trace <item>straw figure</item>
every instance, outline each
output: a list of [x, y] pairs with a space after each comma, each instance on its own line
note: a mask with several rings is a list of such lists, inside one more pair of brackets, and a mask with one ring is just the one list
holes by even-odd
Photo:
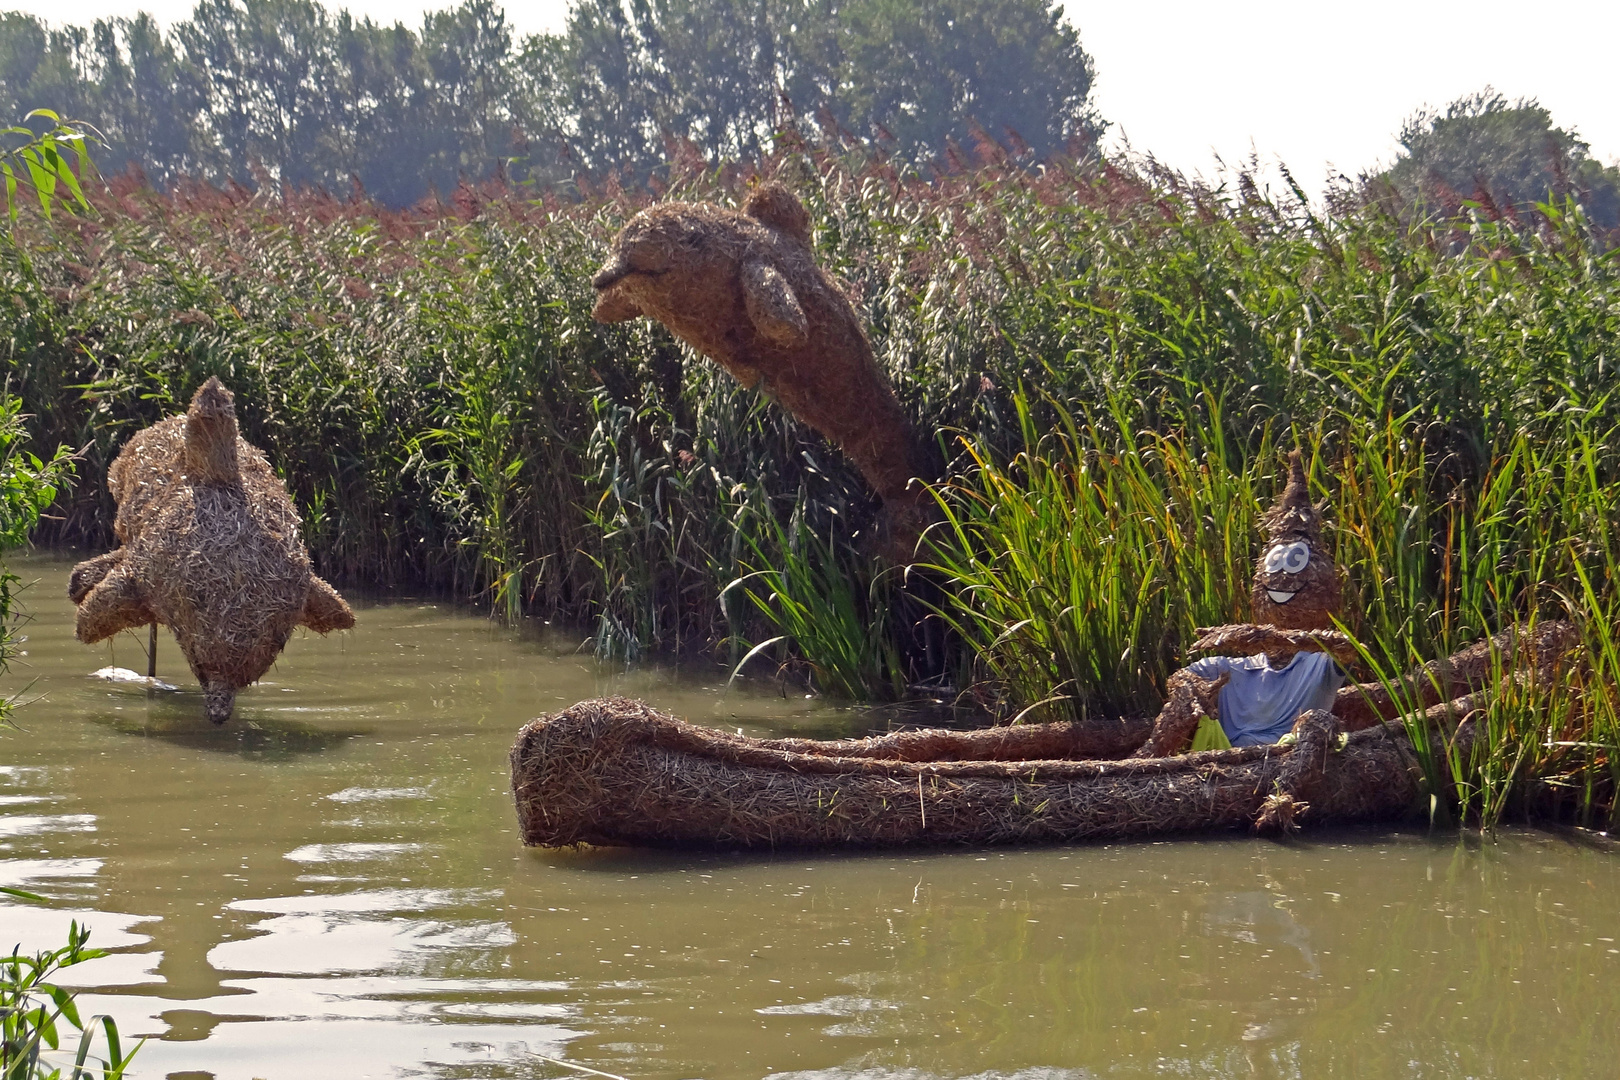
[[[1211, 654], [1174, 673], [1167, 682], [1167, 701], [1136, 757], [1160, 757], [1187, 752], [1273, 743], [1290, 732], [1298, 716], [1313, 709], [1331, 712], [1341, 732], [1377, 727], [1411, 706], [1428, 708], [1467, 694], [1477, 695], [1490, 684], [1493, 664], [1514, 661], [1549, 670], [1576, 647], [1580, 636], [1567, 622], [1540, 622], [1526, 637], [1510, 630], [1404, 675], [1393, 684], [1345, 682], [1360, 657], [1354, 640], [1332, 626], [1343, 596], [1339, 572], [1323, 544], [1321, 512], [1309, 502], [1301, 452], [1290, 453], [1288, 482], [1276, 505], [1260, 519], [1268, 538], [1257, 564], [1251, 600], [1256, 622], [1201, 629], [1190, 651]], [[1290, 811], [1284, 805], [1272, 816], [1286, 826]]]
[[1289, 454], [1289, 476], [1283, 495], [1260, 522], [1267, 535], [1267, 543], [1256, 569], [1251, 595], [1253, 623], [1297, 630], [1333, 630], [1333, 618], [1340, 610], [1342, 591], [1339, 572], [1323, 543], [1320, 511], [1310, 502], [1301, 451], [1297, 449]]
[[705, 203], [670, 202], [641, 211], [614, 240], [611, 255], [591, 282], [598, 293], [592, 316], [604, 324], [648, 316], [721, 366], [745, 386], [765, 390], [791, 414], [823, 434], [852, 460], [884, 505], [879, 548], [898, 561], [909, 561], [926, 517], [923, 494], [911, 479], [930, 478], [927, 454], [877, 363], [861, 322], [844, 291], [814, 262], [808, 214], [796, 196], [774, 181], [756, 186], [740, 212]]
[[1289, 732], [1300, 712], [1333, 709], [1347, 669], [1355, 660], [1354, 642], [1333, 627], [1343, 598], [1339, 572], [1323, 542], [1320, 512], [1310, 502], [1301, 451], [1290, 453], [1287, 485], [1274, 507], [1260, 518], [1268, 539], [1257, 563], [1251, 597], [1255, 622], [1202, 630], [1193, 651], [1215, 653], [1175, 673], [1167, 682], [1168, 699], [1151, 735], [1136, 756], [1155, 757], [1195, 750], [1271, 743]]
[[299, 517], [284, 486], [271, 470], [262, 453], [239, 437], [232, 393], [212, 377], [195, 393], [188, 411], [139, 432], [127, 443], [109, 470], [108, 485], [117, 507], [114, 529], [122, 547], [74, 567], [68, 595], [79, 606], [76, 631], [80, 641], [91, 644], [127, 629], [158, 623], [169, 626], [204, 692], [206, 716], [218, 725], [231, 717], [236, 691], [260, 678], [276, 659], [298, 624], [323, 633], [354, 626], [353, 612], [331, 586], [311, 572], [309, 557], [299, 537]]

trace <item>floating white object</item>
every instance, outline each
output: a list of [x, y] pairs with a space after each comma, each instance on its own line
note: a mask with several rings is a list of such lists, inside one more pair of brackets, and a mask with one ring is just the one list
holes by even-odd
[[126, 668], [108, 666], [93, 672], [90, 677], [116, 683], [140, 686], [149, 689], [167, 691], [177, 691], [178, 687], [154, 677], [145, 676]]

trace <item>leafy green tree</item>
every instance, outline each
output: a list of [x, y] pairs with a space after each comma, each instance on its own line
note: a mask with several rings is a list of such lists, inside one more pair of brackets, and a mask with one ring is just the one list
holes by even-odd
[[49, 36], [44, 24], [34, 16], [14, 11], [0, 14], [0, 111], [0, 115], [13, 117], [21, 115], [33, 107], [34, 98], [29, 96], [35, 73], [46, 63], [49, 49]]
[[522, 181], [553, 183], [570, 180], [578, 166], [569, 145], [574, 123], [565, 97], [565, 75], [567, 59], [567, 41], [560, 35], [541, 34], [526, 36], [514, 58], [511, 73], [513, 90], [511, 120], [515, 130], [512, 160], [509, 164], [513, 178]]
[[1089, 102], [1094, 67], [1057, 3], [1044, 0], [850, 0], [819, 40], [833, 47], [825, 62], [835, 79], [829, 103], [837, 117], [857, 133], [891, 135], [906, 155], [938, 154], [948, 136], [965, 137], [970, 122], [997, 139], [1026, 144], [1037, 157], [1065, 149], [1072, 139], [1089, 144], [1102, 127]]
[[334, 100], [341, 100], [344, 83], [338, 68], [333, 30], [323, 8], [311, 0], [201, 0], [191, 19], [176, 26], [175, 36], [202, 102], [202, 113], [219, 169], [232, 177], [245, 178], [261, 167], [277, 180], [296, 184], [329, 183], [336, 179], [330, 166], [347, 158], [343, 129], [334, 123]]
[[600, 168], [658, 160], [659, 112], [647, 71], [652, 59], [645, 46], [649, 28], [653, 27], [651, 6], [638, 0], [632, 13], [618, 0], [580, 0], [571, 8], [563, 52], [566, 68], [559, 90], [572, 119], [570, 134], [589, 164]]
[[85, 76], [92, 84], [94, 105], [86, 105], [84, 115], [94, 114], [106, 145], [102, 159], [112, 169], [131, 165], [144, 170], [153, 181], [165, 183], [182, 174], [202, 172], [204, 157], [198, 150], [193, 122], [202, 105], [195, 81], [189, 78], [172, 43], [149, 14], [141, 13], [132, 18], [97, 20], [91, 28], [92, 63]]
[[491, 0], [466, 0], [460, 7], [426, 14], [421, 35], [421, 47], [429, 78], [425, 100], [429, 106], [426, 118], [428, 180], [442, 190], [452, 189], [460, 178], [478, 179], [513, 155], [514, 139], [511, 63], [513, 44], [503, 13]]
[[1488, 87], [1482, 91], [1454, 100], [1442, 110], [1422, 110], [1406, 121], [1399, 136], [1402, 150], [1395, 165], [1380, 176], [1404, 202], [1449, 203], [1483, 194], [1500, 206], [1528, 212], [1538, 203], [1571, 195], [1582, 201], [1591, 220], [1607, 228], [1620, 224], [1620, 172], [1589, 157], [1589, 145], [1572, 132], [1554, 125], [1550, 112], [1533, 99], [1511, 101]]
[[768, 145], [773, 131], [787, 119], [810, 125], [830, 119], [855, 135], [891, 143], [906, 158], [927, 157], [943, 151], [948, 135], [966, 139], [976, 124], [995, 137], [1025, 143], [1036, 156], [1065, 148], [1071, 139], [1091, 140], [1101, 126], [1089, 104], [1092, 64], [1054, 0], [579, 0], [572, 8], [566, 36], [566, 97], [576, 123], [575, 138], [590, 165], [646, 165], [661, 160], [669, 137], [689, 138], [711, 159], [752, 157]]
[[[13, 117], [29, 113], [41, 102], [49, 102], [63, 115], [87, 117], [94, 111], [89, 91], [79, 73], [88, 58], [88, 36], [82, 28], [49, 29], [38, 18], [18, 12], [0, 13], [0, 116]], [[31, 122], [37, 132], [47, 129], [51, 124], [37, 119]]]
[[1055, 0], [574, 0], [566, 33], [515, 41], [495, 0], [470, 0], [426, 15], [418, 30], [331, 14], [316, 0], [200, 0], [191, 16], [165, 35], [147, 15], [55, 30], [30, 15], [0, 15], [0, 109], [45, 100], [102, 128], [113, 164], [134, 163], [159, 185], [188, 174], [209, 180], [317, 185], [345, 193], [353, 179], [387, 204], [403, 205], [504, 169], [514, 180], [566, 181], [580, 165], [645, 174], [686, 141], [710, 161], [757, 158], [787, 122], [837, 127], [914, 159], [937, 156], [951, 135], [965, 140], [976, 126], [1042, 155], [1098, 128], [1089, 104], [1091, 62]]
[[349, 134], [343, 168], [362, 185], [367, 193], [390, 205], [406, 205], [419, 200], [428, 188], [422, 165], [428, 155], [430, 77], [418, 35], [400, 23], [385, 27], [367, 19], [357, 23], [345, 11], [337, 20], [337, 52], [347, 83], [340, 102], [338, 122]]

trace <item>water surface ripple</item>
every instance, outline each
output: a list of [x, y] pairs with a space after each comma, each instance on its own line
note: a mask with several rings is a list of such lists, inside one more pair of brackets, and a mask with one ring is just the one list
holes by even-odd
[[138, 1058], [140, 1076], [242, 1078], [564, 1076], [546, 1057], [633, 1077], [1133, 1077], [1138, 1076], [1495, 1077], [1611, 1075], [1620, 1054], [1620, 859], [1562, 837], [1521, 830], [1477, 846], [1400, 831], [1335, 832], [1285, 844], [1234, 836], [1176, 842], [1058, 848], [763, 857], [600, 851], [541, 853], [520, 848], [506, 785], [506, 753], [518, 726], [537, 713], [605, 692], [632, 694], [699, 721], [755, 733], [833, 735], [860, 730], [862, 717], [792, 696], [731, 691], [664, 672], [602, 669], [561, 640], [503, 629], [447, 605], [401, 598], [357, 605], [358, 629], [324, 640], [300, 632], [264, 682], [242, 694], [232, 723], [212, 729], [171, 638], [162, 637], [158, 672], [181, 690], [158, 694], [87, 678], [106, 664], [143, 668], [142, 638], [87, 648], [74, 643], [64, 561], [28, 559], [28, 655], [0, 689], [43, 697], [18, 713], [24, 730], [0, 733], [0, 882], [49, 896], [47, 907], [0, 903], [0, 939], [28, 950], [55, 945], [77, 917], [115, 954], [73, 970], [92, 1010], [112, 1012], [125, 1032], [153, 1036]]

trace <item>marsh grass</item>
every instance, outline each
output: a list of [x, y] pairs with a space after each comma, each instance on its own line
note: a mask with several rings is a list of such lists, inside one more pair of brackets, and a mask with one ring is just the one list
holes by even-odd
[[[1228, 461], [1216, 402], [1206, 402], [1218, 423], [1201, 431], [1138, 431], [1128, 402], [1114, 396], [1103, 413], [1077, 418], [1056, 400], [1043, 402], [1057, 424], [1049, 431], [1036, 422], [1029, 395], [1020, 390], [1012, 399], [1025, 447], [1002, 465], [982, 439], [963, 441], [969, 465], [961, 478], [937, 490], [942, 522], [928, 539], [925, 567], [952, 584], [953, 602], [937, 611], [973, 647], [987, 679], [1031, 720], [1157, 711], [1167, 677], [1177, 664], [1177, 643], [1190, 639], [1194, 627], [1234, 620], [1246, 609], [1246, 574], [1256, 513], [1256, 470]], [[1271, 439], [1262, 433], [1256, 454], [1268, 459]], [[1128, 442], [1111, 432], [1132, 432]]]
[[[1428, 220], [1397, 216], [1340, 191], [1324, 216], [1291, 191], [1213, 190], [1130, 166], [1017, 170], [1001, 159], [923, 179], [875, 158], [790, 141], [763, 168], [792, 182], [810, 207], [818, 256], [849, 285], [884, 365], [920, 431], [942, 434], [952, 455], [924, 598], [957, 645], [919, 648], [918, 589], [873, 576], [863, 554], [875, 510], [854, 472], [811, 433], [646, 322], [596, 326], [588, 281], [614, 231], [650, 197], [606, 185], [571, 203], [487, 186], [404, 214], [308, 192], [251, 193], [190, 187], [162, 197], [124, 182], [95, 197], [96, 221], [22, 223], [0, 246], [0, 346], [42, 445], [87, 446], [83, 484], [59, 502], [39, 538], [102, 547], [111, 539], [103, 472], [128, 434], [172, 411], [211, 373], [236, 390], [246, 438], [263, 447], [294, 493], [320, 573], [341, 582], [411, 582], [478, 599], [503, 616], [535, 615], [591, 628], [599, 652], [622, 657], [672, 651], [736, 661], [769, 638], [829, 692], [879, 696], [912, 681], [957, 681], [954, 649], [968, 649], [984, 699], [1006, 718], [1151, 709], [1197, 625], [1244, 617], [1256, 513], [1274, 496], [1282, 450], [1303, 444], [1349, 586], [1348, 626], [1387, 671], [1536, 618], [1576, 618], [1587, 634], [1587, 682], [1499, 695], [1493, 714], [1502, 755], [1453, 784], [1459, 812], [1488, 818], [1534, 791], [1565, 793], [1594, 822], [1613, 804], [1616, 406], [1620, 289], [1614, 246], [1571, 201], [1509, 220], [1480, 205]], [[753, 169], [670, 173], [667, 197], [738, 199]]]
[[[73, 459], [68, 447], [59, 447], [44, 460], [27, 448], [21, 399], [11, 393], [8, 385], [0, 384], [0, 560], [7, 553], [24, 545], [45, 510], [55, 501], [60, 491], [72, 480]], [[20, 651], [19, 646], [27, 639], [18, 632], [25, 618], [17, 601], [25, 583], [0, 561], [0, 674], [5, 673]], [[0, 697], [0, 728], [8, 724], [16, 701], [13, 697]]]
[[746, 531], [749, 553], [741, 562], [745, 573], [726, 586], [721, 601], [743, 596], [776, 635], [749, 647], [734, 669], [734, 677], [754, 658], [779, 645], [780, 670], [790, 670], [792, 657], [808, 670], [812, 687], [837, 697], [854, 700], [895, 700], [906, 687], [904, 664], [887, 623], [900, 610], [890, 594], [896, 589], [897, 568], [880, 568], [838, 539], [836, 518], [824, 539], [807, 522], [802, 499], [785, 526], [770, 513], [759, 513], [763, 529]]

